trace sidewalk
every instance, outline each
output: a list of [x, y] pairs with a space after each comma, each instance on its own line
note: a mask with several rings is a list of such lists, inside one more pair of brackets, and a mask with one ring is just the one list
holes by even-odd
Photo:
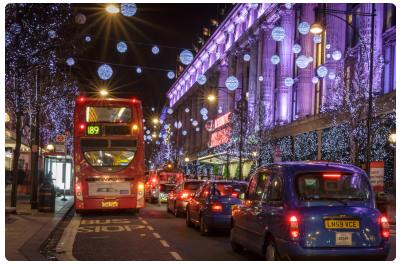
[[[73, 205], [73, 196], [66, 196], [67, 201], [62, 201], [62, 197], [57, 197], [55, 204], [55, 213], [50, 213], [38, 212], [38, 210], [30, 209], [30, 197], [22, 194], [18, 199], [16, 214], [6, 215], [5, 224], [5, 256], [7, 260], [48, 260], [40, 254], [39, 250], [44, 241], [48, 238], [53, 230]], [[10, 197], [9, 193], [6, 193], [6, 209], [10, 204]]]

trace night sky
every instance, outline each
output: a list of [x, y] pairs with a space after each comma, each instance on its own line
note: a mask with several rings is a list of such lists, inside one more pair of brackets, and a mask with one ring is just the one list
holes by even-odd
[[[121, 14], [115, 14], [111, 15], [105, 12], [104, 5], [100, 4], [73, 4], [76, 11], [84, 14], [88, 20], [82, 25], [77, 25], [77, 33], [82, 41], [81, 45], [86, 47], [85, 51], [77, 57], [77, 62], [72, 71], [77, 77], [80, 83], [80, 89], [91, 95], [101, 87], [107, 87], [112, 91], [112, 95], [116, 97], [131, 97], [135, 96], [142, 100], [145, 116], [151, 115], [150, 108], [155, 107], [159, 113], [165, 102], [165, 95], [174, 80], [167, 79], [167, 71], [146, 69], [146, 66], [154, 68], [169, 69], [175, 72], [177, 64], [176, 59], [183, 48], [192, 49], [192, 44], [197, 34], [201, 32], [202, 26], [209, 25], [210, 19], [218, 16], [218, 9], [222, 4], [137, 4], [138, 10], [134, 17], [126, 17]], [[107, 62], [112, 66], [114, 73], [110, 80], [102, 81], [97, 74], [97, 69], [103, 62]], [[116, 45], [121, 39], [128, 44], [128, 50], [125, 54], [117, 52]], [[154, 56], [151, 51], [152, 44], [157, 44], [160, 49], [160, 54]], [[137, 75], [135, 65], [142, 66], [142, 73]], [[90, 35], [92, 40], [89, 44], [84, 41], [85, 35]], [[120, 66], [112, 64], [121, 64]]]

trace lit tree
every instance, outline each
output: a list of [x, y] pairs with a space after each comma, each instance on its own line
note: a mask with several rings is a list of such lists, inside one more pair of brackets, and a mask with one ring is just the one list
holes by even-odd
[[[30, 139], [38, 146], [40, 142], [40, 134], [44, 135], [42, 139], [47, 142], [54, 138], [55, 134], [66, 130], [68, 125], [71, 124], [73, 97], [77, 92], [77, 87], [65, 64], [66, 56], [76, 51], [72, 43], [73, 39], [72, 20], [72, 7], [68, 4], [7, 4], [6, 9], [6, 104], [8, 113], [15, 119], [16, 143], [13, 158], [13, 176], [16, 180], [21, 142], [22, 130], [25, 126], [29, 126], [31, 130], [35, 132], [35, 137]], [[12, 207], [16, 202], [16, 181], [13, 180]], [[37, 167], [38, 156], [36, 151], [32, 165]]]
[[[344, 124], [341, 128], [341, 133], [348, 134], [350, 145], [350, 162], [354, 164], [358, 162], [357, 158], [360, 153], [360, 147], [366, 140], [366, 136], [362, 120], [366, 118], [368, 106], [369, 88], [369, 74], [374, 74], [372, 86], [372, 117], [376, 112], [376, 100], [381, 88], [381, 80], [383, 65], [383, 57], [374, 50], [374, 67], [371, 73], [369, 65], [370, 59], [370, 51], [369, 37], [364, 36], [360, 36], [360, 45], [354, 48], [348, 49], [344, 57], [338, 64], [337, 72], [334, 85], [332, 89], [326, 97], [326, 102], [322, 108], [322, 112], [326, 112], [328, 116], [332, 121], [333, 126]], [[352, 67], [353, 65], [353, 71], [348, 70]], [[334, 144], [330, 147], [337, 147]]]

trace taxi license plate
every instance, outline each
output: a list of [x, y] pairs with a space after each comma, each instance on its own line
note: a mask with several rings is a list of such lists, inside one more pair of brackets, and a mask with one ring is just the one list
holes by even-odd
[[329, 220], [325, 220], [325, 228], [328, 229], [358, 229], [360, 228], [360, 224], [359, 220], [339, 220], [331, 219]]
[[102, 201], [102, 208], [110, 208], [117, 207], [119, 206], [119, 202], [117, 201]]

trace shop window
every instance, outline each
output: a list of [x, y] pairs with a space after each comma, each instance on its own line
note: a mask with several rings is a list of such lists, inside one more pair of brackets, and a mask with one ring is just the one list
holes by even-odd
[[384, 49], [384, 64], [383, 85], [383, 92], [386, 93], [396, 90], [396, 82], [395, 73], [396, 69], [395, 60], [395, 56], [396, 52], [395, 47], [395, 43], [391, 43], [393, 44], [387, 45]]
[[385, 31], [395, 26], [396, 24], [396, 8], [394, 4], [388, 3], [390, 4], [384, 4], [384, 31]]

